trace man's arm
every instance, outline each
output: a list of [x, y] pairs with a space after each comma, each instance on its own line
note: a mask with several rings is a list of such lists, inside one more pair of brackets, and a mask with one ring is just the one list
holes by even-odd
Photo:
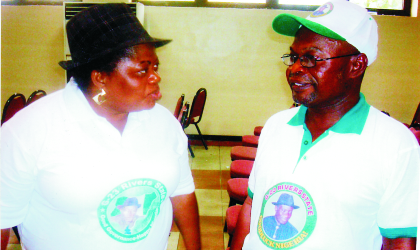
[[416, 248], [416, 238], [401, 238], [391, 239], [383, 237], [383, 250], [415, 250]]
[[9, 240], [10, 232], [10, 228], [6, 228], [8, 229], [1, 229], [1, 250], [6, 250]]
[[201, 242], [200, 231], [199, 218], [198, 207], [195, 192], [194, 193], [172, 197], [171, 200], [173, 207], [174, 220], [180, 231], [184, 240], [185, 245], [187, 250], [201, 250]]
[[251, 214], [252, 203], [252, 199], [248, 196], [242, 206], [237, 222], [235, 229], [234, 235], [232, 240], [230, 249], [233, 250], [241, 250], [243, 246], [245, 237], [249, 234], [250, 230]]

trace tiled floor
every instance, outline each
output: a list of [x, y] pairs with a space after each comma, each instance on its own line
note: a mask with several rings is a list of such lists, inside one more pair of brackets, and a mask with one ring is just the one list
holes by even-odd
[[[196, 193], [199, 209], [202, 240], [202, 250], [222, 250], [226, 249], [228, 239], [228, 235], [223, 232], [224, 218], [229, 201], [228, 195], [226, 189], [226, 183], [229, 178], [229, 169], [231, 161], [230, 156], [231, 147], [225, 146], [209, 146], [207, 151], [202, 145], [194, 146], [193, 144], [192, 148], [196, 158], [190, 158], [190, 164], [196, 187]], [[185, 248], [182, 238], [176, 226], [174, 225], [169, 239], [168, 250], [184, 250]], [[11, 243], [6, 250], [19, 250], [21, 249], [17, 242], [16, 238], [12, 236]]]

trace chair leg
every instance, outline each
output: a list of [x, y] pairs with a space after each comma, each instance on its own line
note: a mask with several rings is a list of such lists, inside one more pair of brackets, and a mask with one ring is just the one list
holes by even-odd
[[203, 135], [202, 135], [200, 130], [197, 124], [195, 122], [194, 124], [200, 136], [202, 142], [206, 150], [208, 149], [203, 137]]
[[188, 148], [193, 159], [195, 156], [192, 149], [190, 144], [188, 144]]
[[20, 243], [20, 237], [17, 226], [15, 226], [12, 228], [16, 236], [19, 243]]

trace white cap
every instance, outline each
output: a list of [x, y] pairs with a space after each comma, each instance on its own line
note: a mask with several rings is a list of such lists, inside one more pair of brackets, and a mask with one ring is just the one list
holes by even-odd
[[333, 39], [346, 41], [368, 57], [368, 65], [371, 65], [375, 60], [377, 56], [378, 30], [377, 23], [367, 11], [365, 8], [347, 1], [341, 0], [336, 0], [325, 3], [321, 6], [305, 19], [291, 14], [281, 14], [276, 17], [273, 22], [273, 29], [278, 33], [289, 36], [294, 36], [302, 25], [316, 33]]

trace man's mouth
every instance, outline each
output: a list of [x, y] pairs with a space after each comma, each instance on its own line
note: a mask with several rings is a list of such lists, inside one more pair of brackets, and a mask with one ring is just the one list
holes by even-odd
[[293, 90], [298, 91], [306, 89], [312, 86], [310, 85], [312, 84], [306, 83], [301, 83], [295, 82], [291, 82], [290, 85]]

